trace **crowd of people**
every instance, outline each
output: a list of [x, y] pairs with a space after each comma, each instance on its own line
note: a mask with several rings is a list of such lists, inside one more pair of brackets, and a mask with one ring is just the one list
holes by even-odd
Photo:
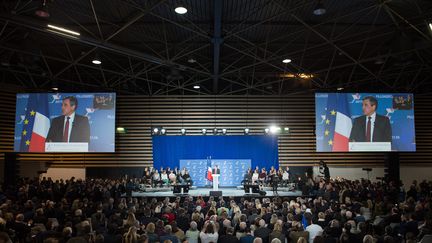
[[413, 182], [405, 193], [403, 187], [394, 183], [372, 182], [365, 180], [353, 181], [341, 179], [335, 180], [316, 179], [311, 186], [316, 196], [291, 198], [273, 197], [230, 197], [189, 197], [157, 198], [145, 197], [141, 198], [123, 197], [129, 179], [124, 178], [116, 180], [104, 179], [74, 180], [74, 179], [54, 181], [48, 178], [38, 180], [20, 179], [16, 186], [4, 186], [0, 194], [0, 242], [42, 242], [46, 243], [103, 242], [148, 242], [175, 243], [179, 242], [202, 243], [323, 243], [393, 243], [430, 242], [432, 231], [431, 198], [432, 181]]

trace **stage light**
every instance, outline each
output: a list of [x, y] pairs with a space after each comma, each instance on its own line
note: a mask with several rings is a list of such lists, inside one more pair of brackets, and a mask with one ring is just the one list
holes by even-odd
[[54, 91], [58, 91], [58, 87], [52, 87], [53, 92]]
[[99, 55], [96, 53], [95, 57], [93, 58], [92, 63], [96, 65], [100, 65], [102, 63], [100, 57], [99, 59]]
[[181, 129], [181, 134], [184, 135], [186, 134], [186, 129], [184, 128]]
[[291, 62], [293, 60], [289, 59], [285, 59], [281, 61], [284, 63], [286, 63], [286, 64]]
[[429, 23], [428, 25], [431, 31], [432, 31], [432, 23]]
[[189, 58], [188, 61], [188, 63], [196, 63], [197, 62], [196, 59], [192, 58]]
[[270, 130], [269, 128], [265, 128], [264, 130], [266, 134], [268, 134]]
[[338, 87], [337, 90], [339, 91], [341, 91], [345, 88], [341, 87]]
[[80, 36], [80, 32], [79, 34], [78, 32], [63, 28], [63, 27], [56, 26], [54, 25], [48, 24], [47, 27], [48, 27], [55, 30], [70, 34], [77, 36]]
[[321, 1], [322, 0], [318, 0], [318, 2], [313, 11], [314, 15], [318, 16], [323, 15], [326, 13], [326, 10], [324, 6]]
[[270, 133], [275, 134], [279, 132], [280, 132], [281, 128], [276, 126], [271, 126], [270, 129]]
[[181, 14], [182, 15], [187, 13], [187, 9], [185, 7], [179, 6], [175, 8], [175, 12], [178, 14]]
[[194, 85], [193, 88], [196, 89], [200, 89], [200, 86], [198, 85]]
[[50, 17], [50, 15], [48, 11], [47, 4], [47, 0], [42, 0], [40, 5], [35, 12], [35, 15], [42, 18], [46, 18]]
[[117, 127], [116, 129], [117, 133], [126, 133], [126, 129], [123, 127]]
[[249, 134], [250, 130], [249, 128], [245, 128], [244, 131], [244, 132], [246, 135]]
[[284, 131], [287, 132], [289, 132], [289, 127], [284, 127]]
[[161, 129], [161, 134], [164, 135], [165, 135], [166, 131], [166, 129], [164, 128]]
[[203, 128], [202, 130], [202, 134], [204, 134], [205, 135], [207, 131], [207, 129]]
[[222, 130], [222, 134], [225, 135], [226, 135], [227, 131], [227, 129], [223, 128]]
[[159, 131], [159, 129], [157, 128], [153, 128], [153, 134], [157, 134]]

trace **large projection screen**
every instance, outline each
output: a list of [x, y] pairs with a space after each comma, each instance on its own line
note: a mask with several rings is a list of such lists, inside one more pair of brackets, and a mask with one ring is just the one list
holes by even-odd
[[37, 153], [50, 152], [115, 152], [115, 117], [116, 93], [19, 93], [16, 97], [16, 105], [14, 147], [14, 152], [33, 152]]
[[383, 152], [396, 151], [416, 151], [414, 116], [414, 99], [413, 94], [409, 93], [315, 93], [316, 145], [316, 152], [364, 152], [379, 151]]

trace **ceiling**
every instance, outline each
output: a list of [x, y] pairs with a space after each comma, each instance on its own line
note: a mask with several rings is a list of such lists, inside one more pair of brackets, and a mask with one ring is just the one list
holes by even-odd
[[[327, 13], [317, 16], [313, 12], [318, 4], [317, 0], [90, 0], [46, 0], [49, 18], [37, 17], [35, 13], [44, 1], [9, 0], [1, 2], [0, 29], [0, 81], [5, 85], [18, 85], [33, 90], [50, 90], [55, 87], [62, 91], [114, 91], [126, 94], [169, 95], [217, 94], [222, 95], [285, 95], [302, 92], [343, 90], [348, 91], [402, 92], [431, 93], [432, 47], [432, 0], [321, 0]], [[47, 24], [59, 26], [78, 32], [80, 37], [51, 30]], [[179, 6], [187, 7], [188, 12], [182, 16], [173, 11]], [[96, 66], [91, 62], [97, 55], [103, 63]], [[283, 59], [291, 59], [291, 63], [282, 63]]]

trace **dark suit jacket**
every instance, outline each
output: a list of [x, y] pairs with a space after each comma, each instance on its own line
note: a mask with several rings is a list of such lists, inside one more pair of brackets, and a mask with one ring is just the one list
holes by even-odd
[[[89, 142], [90, 138], [90, 127], [89, 122], [87, 117], [75, 114], [74, 120], [72, 126], [69, 142]], [[63, 142], [64, 119], [63, 115], [57, 117], [52, 119], [51, 125], [48, 133], [46, 141], [49, 142]]]
[[[392, 132], [391, 128], [390, 121], [388, 117], [376, 114], [373, 133], [372, 142], [392, 142]], [[366, 142], [366, 118], [365, 114], [355, 119], [353, 125], [350, 136], [350, 141], [357, 142]]]
[[212, 174], [220, 174], [220, 168], [216, 169], [213, 169]]
[[263, 243], [267, 243], [269, 242], [269, 238], [270, 234], [272, 231], [266, 227], [261, 227], [257, 229], [254, 232], [254, 236], [256, 237], [260, 237], [263, 241]]

